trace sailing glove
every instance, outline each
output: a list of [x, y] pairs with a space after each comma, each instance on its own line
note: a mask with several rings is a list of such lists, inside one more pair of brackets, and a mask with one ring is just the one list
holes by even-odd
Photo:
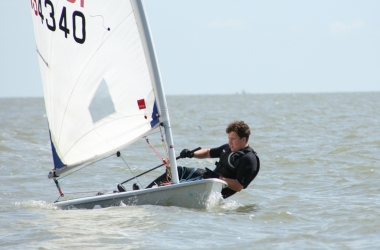
[[194, 156], [194, 152], [191, 151], [187, 149], [183, 149], [180, 154], [180, 157], [183, 158], [192, 158]]
[[206, 171], [203, 175], [203, 178], [206, 179], [211, 178], [215, 178], [219, 179], [220, 175], [217, 173], [207, 168], [206, 169], [205, 167]]

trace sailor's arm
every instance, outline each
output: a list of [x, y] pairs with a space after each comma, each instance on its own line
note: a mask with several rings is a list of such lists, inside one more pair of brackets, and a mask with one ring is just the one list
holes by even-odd
[[206, 158], [210, 158], [210, 148], [203, 148], [199, 150], [194, 152], [194, 158], [202, 159]]
[[238, 192], [242, 190], [244, 188], [239, 182], [237, 179], [233, 179], [220, 176], [219, 179], [225, 181], [227, 184], [229, 189], [231, 189]]
[[[254, 172], [257, 168], [257, 165], [256, 158], [251, 157], [247, 157], [247, 155], [246, 155], [241, 158], [240, 166], [239, 164], [237, 175], [236, 173], [235, 179], [226, 178], [222, 176], [219, 176], [219, 179], [223, 180], [228, 183], [228, 188], [238, 192], [242, 190], [244, 187], [238, 180], [242, 181], [244, 185], [244, 183], [241, 177], [244, 176], [253, 176]], [[246, 178], [242, 178], [245, 179], [246, 181]], [[248, 181], [251, 182], [251, 181], [252, 180]]]

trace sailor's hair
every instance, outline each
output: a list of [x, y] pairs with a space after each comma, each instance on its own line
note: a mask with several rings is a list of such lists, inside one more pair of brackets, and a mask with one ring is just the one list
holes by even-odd
[[250, 135], [250, 129], [248, 125], [243, 121], [234, 121], [228, 125], [226, 129], [226, 133], [228, 133], [233, 132], [233, 131], [237, 133], [240, 138], [246, 137], [248, 142], [248, 140]]

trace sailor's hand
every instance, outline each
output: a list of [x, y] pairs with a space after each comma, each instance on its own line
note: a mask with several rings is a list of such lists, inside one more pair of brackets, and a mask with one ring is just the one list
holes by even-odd
[[213, 178], [219, 179], [220, 175], [217, 173], [207, 168], [206, 169], [205, 167], [206, 171], [203, 175], [203, 177], [204, 179]]
[[180, 157], [183, 158], [190, 158], [194, 157], [194, 152], [191, 151], [187, 149], [183, 149], [180, 154]]

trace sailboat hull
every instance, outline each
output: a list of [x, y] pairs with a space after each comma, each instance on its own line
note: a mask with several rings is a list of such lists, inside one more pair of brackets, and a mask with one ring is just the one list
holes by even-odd
[[129, 191], [125, 192], [100, 195], [89, 197], [58, 202], [54, 203], [55, 206], [62, 209], [90, 209], [124, 205], [151, 205], [174, 206], [199, 209], [206, 209], [208, 206], [213, 194], [222, 192], [220, 191], [227, 186], [226, 182], [216, 179], [206, 179], [204, 180], [194, 181], [147, 189]]

